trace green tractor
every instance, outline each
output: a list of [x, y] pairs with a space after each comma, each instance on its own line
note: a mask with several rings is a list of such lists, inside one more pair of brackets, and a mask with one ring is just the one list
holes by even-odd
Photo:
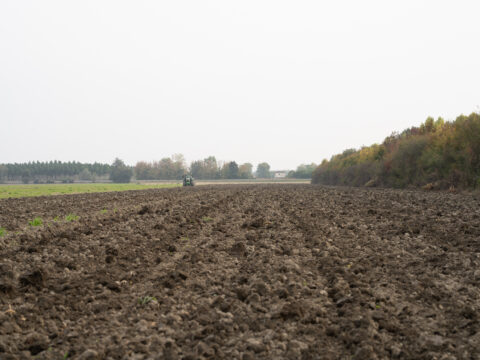
[[194, 186], [194, 178], [190, 175], [183, 175], [183, 186]]

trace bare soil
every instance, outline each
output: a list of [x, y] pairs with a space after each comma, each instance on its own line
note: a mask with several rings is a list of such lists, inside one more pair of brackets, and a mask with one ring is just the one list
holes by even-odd
[[[407, 191], [332, 188], [306, 185], [228, 185], [0, 200], [0, 224], [9, 233], [0, 239], [0, 359], [63, 359], [199, 359], [208, 358], [231, 359], [480, 359], [480, 200], [472, 195]], [[38, 227], [27, 226], [34, 217], [41, 217], [45, 225]], [[60, 219], [70, 213], [80, 216], [80, 220], [69, 222]]]

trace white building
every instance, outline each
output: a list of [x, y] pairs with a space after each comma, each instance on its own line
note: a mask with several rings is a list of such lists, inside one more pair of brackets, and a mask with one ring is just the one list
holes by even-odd
[[286, 178], [288, 174], [289, 171], [285, 170], [280, 170], [278, 171], [273, 171], [274, 176], [272, 176], [276, 179]]

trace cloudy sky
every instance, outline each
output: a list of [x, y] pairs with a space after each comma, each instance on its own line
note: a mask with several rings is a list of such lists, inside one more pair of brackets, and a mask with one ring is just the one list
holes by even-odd
[[258, 163], [266, 160], [275, 169], [291, 169], [302, 163], [318, 162], [344, 149], [380, 142], [393, 131], [420, 124], [429, 115], [449, 119], [480, 110], [480, 1], [365, 0], [321, 1], [242, 0], [192, 1], [33, 1], [1, 0], [0, 8], [0, 163], [51, 160], [94, 162], [111, 162], [118, 156], [133, 166], [139, 160], [150, 161], [182, 152], [189, 161], [214, 155], [220, 160]]

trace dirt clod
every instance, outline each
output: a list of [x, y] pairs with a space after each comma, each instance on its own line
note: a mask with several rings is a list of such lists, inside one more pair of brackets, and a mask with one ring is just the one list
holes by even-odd
[[99, 355], [98, 354], [95, 350], [87, 349], [82, 354], [81, 353], [77, 359], [82, 360], [95, 360], [99, 359]]
[[151, 213], [152, 211], [150, 207], [146, 205], [144, 205], [138, 212], [139, 215], [143, 215], [147, 213]]
[[24, 341], [23, 348], [24, 349], [28, 350], [32, 355], [36, 355], [41, 352], [47, 349], [48, 348], [49, 340], [48, 336], [35, 332], [31, 332], [33, 333], [28, 334], [25, 339]]
[[238, 256], [243, 256], [247, 255], [247, 249], [244, 243], [239, 241], [238, 242], [234, 242], [236, 243], [229, 249], [230, 254]]
[[45, 271], [38, 269], [37, 269], [30, 272], [26, 273], [19, 278], [20, 285], [25, 287], [28, 286], [32, 286], [36, 288], [38, 290], [44, 287], [45, 283], [46, 275]]

